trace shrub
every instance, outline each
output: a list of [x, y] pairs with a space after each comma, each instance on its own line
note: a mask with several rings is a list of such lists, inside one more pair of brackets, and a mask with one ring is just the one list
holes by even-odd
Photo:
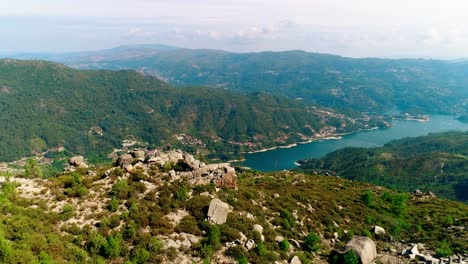
[[116, 212], [119, 206], [119, 203], [115, 196], [113, 196], [110, 201], [108, 207], [109, 211], [114, 212]]
[[8, 241], [2, 237], [0, 237], [0, 259], [2, 263], [8, 263], [10, 258], [12, 254], [12, 248], [9, 242], [10, 241]]
[[318, 251], [321, 247], [320, 243], [320, 239], [312, 230], [304, 240], [304, 249], [305, 251], [314, 252]]
[[65, 203], [63, 207], [61, 213], [63, 219], [68, 219], [72, 217], [74, 215], [75, 211], [75, 206], [68, 203]]
[[149, 243], [148, 248], [151, 252], [158, 252], [162, 249], [163, 245], [163, 242], [156, 237], [152, 237]]
[[247, 257], [244, 255], [240, 256], [238, 259], [238, 263], [241, 264], [247, 264], [249, 263]]
[[337, 252], [332, 253], [331, 257], [330, 255], [330, 261], [328, 261], [332, 264], [359, 264], [360, 262], [359, 258], [356, 253], [352, 250], [350, 250], [345, 253], [346, 254], [341, 254]]
[[198, 228], [196, 220], [193, 216], [189, 215], [183, 217], [175, 229], [176, 232], [183, 232], [195, 235], [201, 235], [201, 230]]
[[131, 256], [132, 263], [133, 262], [137, 264], [141, 264], [145, 263], [149, 260], [150, 256], [150, 253], [144, 248], [140, 246], [139, 247], [135, 247], [132, 251]]
[[175, 195], [177, 200], [181, 201], [185, 201], [187, 198], [188, 194], [187, 185], [183, 184], [176, 193], [176, 195]]
[[245, 256], [245, 249], [241, 246], [233, 246], [226, 249], [225, 254], [228, 256], [230, 256], [236, 259], [238, 259], [243, 256]]
[[203, 221], [205, 218], [208, 208], [210, 202], [210, 198], [205, 196], [195, 196], [189, 200], [187, 206], [187, 208], [191, 215], [192, 215], [199, 221]]
[[129, 196], [130, 188], [126, 180], [117, 180], [112, 187], [112, 191], [111, 189], [112, 194], [120, 199], [127, 199]]
[[369, 207], [370, 207], [374, 204], [373, 203], [374, 198], [371, 192], [369, 191], [371, 190], [367, 190], [362, 196], [362, 199], [365, 204]]
[[265, 256], [268, 252], [267, 248], [266, 247], [263, 243], [261, 243], [257, 245], [256, 250], [257, 254], [260, 256]]
[[210, 225], [208, 232], [207, 244], [211, 245], [214, 250], [216, 250], [220, 248], [221, 247], [220, 234], [220, 230], [218, 226], [216, 225]]
[[25, 171], [25, 177], [30, 178], [41, 178], [43, 177], [43, 173], [41, 168], [36, 160], [32, 158], [29, 158], [26, 163], [24, 167]]
[[289, 251], [290, 245], [287, 239], [283, 239], [283, 240], [279, 242], [279, 246], [282, 251], [287, 251], [285, 252]]
[[117, 257], [120, 255], [121, 245], [121, 239], [119, 236], [113, 237], [114, 236], [111, 236], [107, 237], [107, 240], [103, 247], [103, 252], [102, 252], [105, 257], [110, 258], [112, 259]]
[[439, 257], [447, 257], [451, 255], [452, 255], [452, 250], [448, 244], [445, 240], [443, 240], [436, 249], [436, 256]]

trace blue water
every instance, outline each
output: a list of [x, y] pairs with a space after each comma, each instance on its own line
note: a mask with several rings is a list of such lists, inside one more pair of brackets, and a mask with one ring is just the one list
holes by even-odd
[[295, 162], [302, 159], [311, 158], [320, 158], [333, 151], [346, 147], [374, 147], [381, 146], [393, 140], [408, 137], [413, 137], [426, 135], [430, 133], [452, 131], [468, 131], [468, 123], [464, 123], [457, 120], [452, 116], [442, 116], [431, 116], [430, 120], [425, 122], [398, 120], [394, 120], [391, 128], [381, 129], [368, 131], [364, 131], [344, 136], [340, 139], [322, 140], [304, 144], [298, 144], [297, 146], [289, 148], [278, 148], [273, 150], [244, 155], [245, 161], [236, 165], [246, 166], [261, 171], [265, 171], [288, 170], [296, 167]]

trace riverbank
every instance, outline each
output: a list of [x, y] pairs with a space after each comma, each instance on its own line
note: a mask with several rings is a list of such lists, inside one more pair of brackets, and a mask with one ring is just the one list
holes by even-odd
[[316, 141], [327, 140], [337, 140], [342, 139], [343, 136], [349, 135], [365, 131], [370, 131], [379, 129], [379, 127], [371, 127], [373, 128], [365, 129], [360, 129], [352, 132], [342, 133], [331, 134], [315, 136], [311, 137], [310, 139], [306, 141], [302, 141], [282, 146], [276, 146], [259, 150], [246, 152], [241, 152], [241, 154], [253, 154], [258, 153], [265, 152], [278, 149], [286, 149], [296, 147], [300, 144], [308, 144]]

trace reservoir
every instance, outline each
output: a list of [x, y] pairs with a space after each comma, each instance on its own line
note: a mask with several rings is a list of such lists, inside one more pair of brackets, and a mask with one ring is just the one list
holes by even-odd
[[339, 139], [320, 140], [295, 146], [290, 148], [279, 148], [267, 151], [248, 154], [244, 154], [245, 160], [235, 165], [246, 166], [259, 171], [272, 171], [292, 169], [296, 167], [295, 162], [302, 159], [313, 158], [320, 158], [333, 151], [346, 147], [375, 147], [382, 146], [390, 141], [407, 137], [423, 136], [431, 133], [453, 131], [468, 131], [468, 123], [464, 123], [457, 120], [452, 116], [438, 115], [430, 116], [430, 121], [421, 122], [419, 121], [393, 120], [392, 127], [383, 129], [363, 131], [343, 136]]

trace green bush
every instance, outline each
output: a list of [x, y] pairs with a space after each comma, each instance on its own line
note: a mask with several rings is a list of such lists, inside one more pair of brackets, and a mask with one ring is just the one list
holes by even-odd
[[374, 199], [373, 195], [370, 190], [368, 190], [362, 195], [362, 199], [365, 204], [369, 207], [371, 207], [373, 205], [373, 201]]
[[36, 160], [32, 158], [29, 158], [26, 162], [25, 167], [24, 165], [25, 173], [25, 177], [28, 178], [42, 178], [43, 176], [43, 172], [41, 168]]
[[305, 237], [303, 245], [304, 250], [310, 252], [315, 252], [319, 250], [321, 248], [320, 239], [315, 233], [316, 232], [311, 231], [308, 235], [308, 236]]
[[2, 263], [8, 263], [10, 258], [12, 255], [12, 248], [10, 242], [5, 239], [2, 237], [0, 237], [0, 259]]
[[131, 259], [133, 263], [139, 264], [143, 264], [147, 262], [149, 260], [150, 256], [150, 254], [145, 248], [141, 247], [135, 247], [132, 251], [131, 255]]
[[219, 227], [216, 225], [210, 225], [208, 232], [207, 244], [211, 245], [214, 250], [218, 250], [221, 246], [221, 242], [220, 237], [221, 233]]
[[176, 227], [175, 230], [177, 232], [182, 232], [199, 236], [200, 234], [201, 236], [201, 231], [197, 225], [196, 219], [192, 216], [190, 215], [186, 215], [188, 216], [184, 216]]
[[112, 212], [116, 212], [119, 206], [119, 203], [115, 196], [113, 196], [109, 202], [108, 209], [108, 210]]
[[290, 247], [290, 245], [287, 239], [283, 239], [283, 240], [279, 242], [279, 246], [282, 251], [287, 251], [285, 252], [289, 251]]
[[441, 241], [439, 245], [436, 249], [435, 252], [437, 257], [448, 257], [452, 255], [452, 250], [448, 244], [444, 239], [443, 241]]
[[120, 199], [127, 199], [129, 196], [130, 188], [128, 185], [127, 181], [122, 179], [120, 179], [116, 181], [112, 187], [111, 193]]

